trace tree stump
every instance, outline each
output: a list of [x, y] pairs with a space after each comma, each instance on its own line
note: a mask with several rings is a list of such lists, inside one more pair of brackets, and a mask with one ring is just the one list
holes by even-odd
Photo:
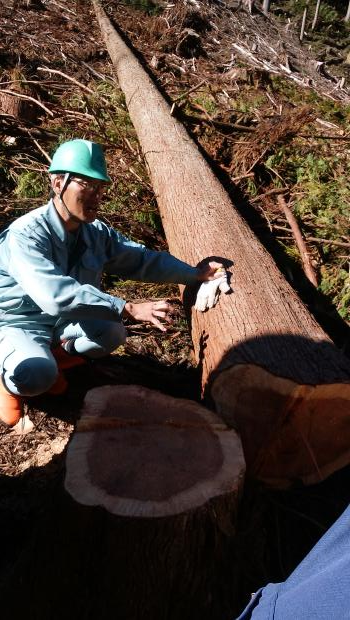
[[[36, 537], [36, 547], [21, 570], [21, 598], [11, 597], [12, 618], [25, 611], [26, 617], [38, 620], [73, 618], [88, 620], [180, 620], [231, 619], [233, 615], [237, 569], [235, 562], [235, 531], [237, 506], [243, 480], [244, 462], [239, 438], [217, 416], [194, 401], [178, 399], [138, 386], [104, 386], [88, 391], [79, 422], [67, 453], [64, 499], [53, 510], [53, 516]], [[2, 595], [2, 611], [8, 597]]]
[[16, 67], [7, 73], [4, 73], [2, 77], [2, 81], [10, 80], [14, 84], [4, 89], [8, 92], [0, 92], [0, 110], [2, 113], [10, 115], [17, 119], [32, 122], [36, 122], [40, 114], [40, 108], [28, 99], [21, 97], [21, 95], [28, 97], [35, 97], [36, 93], [32, 85], [28, 84], [24, 73], [20, 68]]

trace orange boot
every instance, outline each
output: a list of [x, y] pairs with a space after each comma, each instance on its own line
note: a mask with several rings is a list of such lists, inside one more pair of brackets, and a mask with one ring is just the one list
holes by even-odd
[[76, 355], [72, 355], [68, 353], [60, 345], [52, 349], [52, 353], [57, 363], [59, 373], [55, 383], [48, 391], [47, 393], [53, 395], [61, 395], [65, 393], [68, 387], [68, 382], [64, 375], [63, 370], [69, 369], [86, 363], [86, 361], [83, 357]]
[[11, 427], [15, 425], [19, 421], [22, 416], [23, 402], [22, 398], [9, 392], [4, 386], [2, 378], [0, 376], [0, 422], [6, 425]]

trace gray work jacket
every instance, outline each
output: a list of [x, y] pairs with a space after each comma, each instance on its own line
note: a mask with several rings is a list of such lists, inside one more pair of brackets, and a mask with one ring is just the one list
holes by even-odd
[[[125, 301], [99, 290], [102, 271], [128, 279], [149, 282], [163, 282], [188, 284], [195, 283], [198, 270], [165, 252], [152, 251], [130, 240], [101, 221], [81, 225], [76, 239], [66, 232], [61, 219], [52, 201], [46, 205], [34, 210], [17, 219], [0, 235], [0, 326], [22, 324], [54, 325], [58, 319], [70, 320], [99, 319], [120, 321]], [[73, 247], [70, 237], [73, 237]]]

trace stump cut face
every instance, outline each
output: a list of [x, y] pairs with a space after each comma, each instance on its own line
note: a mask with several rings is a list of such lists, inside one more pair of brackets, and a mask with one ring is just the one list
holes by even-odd
[[215, 414], [193, 401], [172, 398], [161, 393], [138, 386], [102, 386], [87, 393], [77, 431], [68, 449], [67, 462], [66, 488], [73, 497], [83, 504], [104, 506], [109, 512], [127, 516], [162, 516], [181, 513], [204, 504], [210, 499], [234, 490], [243, 476], [244, 464], [240, 441], [234, 431], [228, 428]]

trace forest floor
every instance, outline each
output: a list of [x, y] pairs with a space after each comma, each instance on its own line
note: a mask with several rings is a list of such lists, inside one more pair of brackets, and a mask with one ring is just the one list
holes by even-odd
[[[350, 353], [349, 322], [349, 221], [350, 65], [347, 61], [350, 33], [338, 23], [337, 38], [329, 26], [323, 32], [307, 33], [303, 42], [299, 41], [296, 22], [290, 17], [288, 1], [267, 19], [258, 9], [251, 14], [241, 2], [174, 2], [161, 8], [144, 3], [134, 8], [111, 0], [104, 5], [158, 85], [232, 197], [236, 205], [325, 330], [345, 353]], [[101, 216], [125, 234], [158, 250], [167, 248], [155, 200], [139, 146], [89, 1], [34, 1], [9, 3], [0, 6], [0, 223], [2, 227], [27, 210], [44, 203], [48, 197], [47, 163], [58, 143], [77, 136], [103, 143], [113, 184], [101, 208]], [[198, 373], [192, 357], [192, 347], [177, 287], [145, 285], [106, 280], [103, 285], [111, 292], [135, 300], [164, 297], [172, 300], [176, 309], [175, 323], [166, 335], [144, 325], [130, 325], [127, 344], [106, 360], [70, 371], [70, 389], [63, 398], [43, 397], [28, 402], [25, 409], [34, 426], [29, 434], [15, 435], [8, 430], [0, 430], [0, 516], [3, 532], [0, 578], [6, 578], [7, 570], [26, 549], [35, 521], [48, 510], [51, 497], [63, 483], [65, 451], [87, 389], [107, 383], [139, 383], [181, 397], [200, 399]], [[286, 492], [272, 492], [252, 483], [247, 485], [239, 522], [240, 592], [237, 608], [249, 599], [249, 593], [268, 581], [284, 579], [349, 502], [349, 472], [347, 468], [318, 485], [306, 489], [298, 486]], [[306, 240], [318, 288], [312, 286], [305, 275], [293, 234], [277, 202], [277, 195], [282, 195], [295, 215]]]

